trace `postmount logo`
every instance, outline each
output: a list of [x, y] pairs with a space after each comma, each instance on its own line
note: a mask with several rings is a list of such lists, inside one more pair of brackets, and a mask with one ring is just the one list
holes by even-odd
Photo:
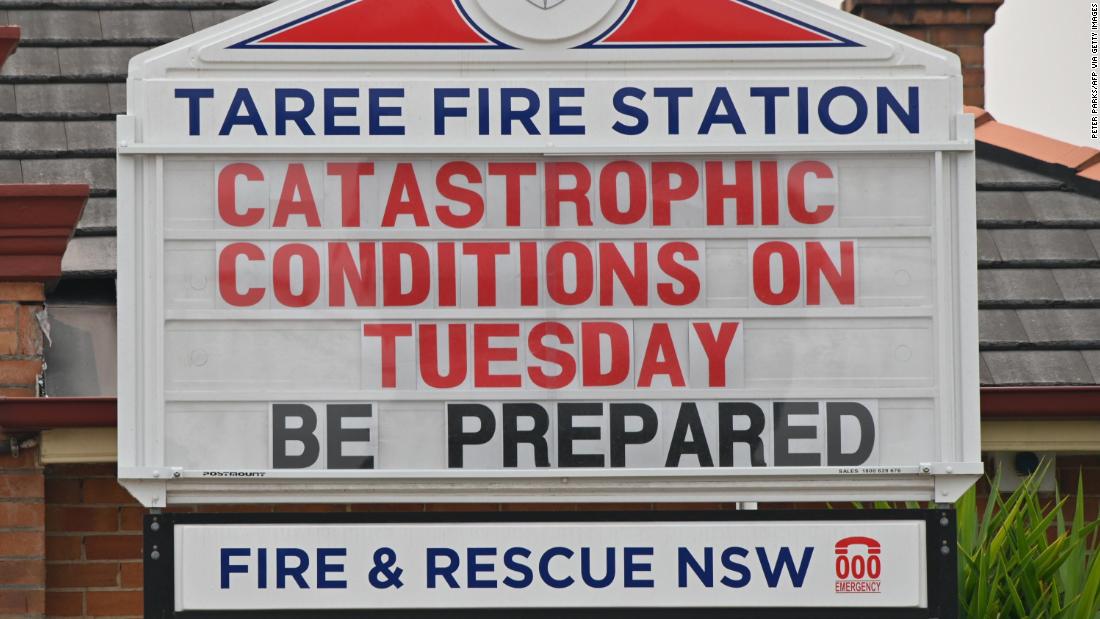
[[548, 10], [558, 6], [566, 0], [528, 0], [528, 2], [537, 7], [546, 10]]
[[835, 566], [836, 577], [835, 592], [842, 594], [881, 594], [881, 578], [882, 571], [881, 544], [877, 539], [866, 537], [850, 537], [838, 541], [835, 546], [836, 561]]

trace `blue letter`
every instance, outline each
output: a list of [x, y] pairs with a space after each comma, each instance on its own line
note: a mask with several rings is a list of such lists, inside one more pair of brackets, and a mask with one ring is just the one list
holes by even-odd
[[354, 116], [356, 111], [355, 107], [336, 107], [336, 98], [358, 97], [360, 92], [358, 88], [331, 89], [325, 88], [324, 93], [325, 123], [325, 135], [360, 135], [360, 128], [356, 126], [345, 126], [336, 124], [336, 118], [341, 117]]
[[877, 92], [878, 134], [888, 134], [887, 108], [892, 111], [911, 134], [919, 134], [920, 127], [919, 88], [914, 86], [908, 88], [908, 110], [903, 109], [900, 103], [889, 89], [885, 87], [878, 87]]
[[477, 574], [486, 573], [491, 573], [494, 569], [492, 564], [487, 564], [479, 563], [478, 559], [482, 557], [492, 557], [496, 555], [496, 549], [489, 547], [483, 547], [479, 548], [467, 548], [467, 587], [471, 589], [493, 589], [497, 588], [497, 582], [494, 580], [480, 580]]
[[234, 573], [248, 573], [248, 567], [243, 565], [231, 565], [230, 559], [236, 557], [246, 557], [250, 556], [250, 550], [246, 548], [223, 548], [221, 551], [221, 589], [230, 589], [230, 575]]
[[593, 588], [605, 588], [609, 586], [614, 582], [615, 576], [615, 549], [610, 547], [606, 549], [606, 566], [604, 578], [596, 579], [592, 576], [591, 555], [591, 551], [587, 546], [581, 549], [581, 573], [583, 582]]
[[684, 97], [692, 97], [694, 92], [692, 87], [683, 87], [681, 88], [654, 88], [654, 95], [659, 98], [668, 98], [668, 131], [670, 135], [680, 135], [680, 99]]
[[562, 98], [582, 98], [586, 95], [584, 88], [551, 88], [549, 92], [550, 100], [550, 135], [585, 135], [585, 127], [581, 125], [561, 125], [561, 118], [567, 116], [573, 117], [582, 116], [582, 106], [562, 106]]
[[515, 560], [515, 557], [529, 558], [531, 554], [530, 550], [520, 547], [517, 547], [508, 549], [504, 556], [504, 564], [506, 568], [519, 574], [522, 578], [516, 579], [510, 576], [504, 579], [504, 584], [510, 588], [521, 589], [528, 587], [533, 583], [533, 572], [529, 567]]
[[764, 98], [765, 108], [765, 134], [772, 135], [776, 133], [776, 99], [779, 97], [787, 97], [791, 94], [789, 88], [781, 87], [755, 87], [750, 89], [750, 96]]
[[539, 570], [540, 576], [544, 582], [553, 588], [560, 589], [571, 586], [575, 581], [572, 577], [567, 577], [563, 579], [555, 579], [549, 572], [549, 563], [554, 557], [561, 556], [566, 558], [570, 558], [574, 556], [574, 552], [569, 549], [561, 547], [553, 547], [546, 551], [541, 558], [539, 565]]
[[[247, 89], [238, 88], [220, 130], [219, 135], [225, 136], [230, 134], [231, 130], [238, 125], [251, 125], [257, 135], [266, 136], [267, 132], [251, 94]], [[242, 114], [241, 108], [246, 112]]]
[[805, 549], [799, 569], [795, 570], [793, 558], [789, 547], [782, 547], [779, 551], [779, 557], [775, 566], [771, 565], [768, 559], [766, 549], [758, 546], [756, 550], [767, 582], [770, 588], [776, 588], [784, 570], [790, 571], [791, 580], [795, 588], [802, 588], [814, 549], [810, 547]]
[[[834, 134], [843, 135], [851, 134], [859, 130], [866, 123], [868, 111], [867, 101], [859, 91], [851, 87], [842, 86], [829, 89], [821, 99], [818, 111], [820, 120], [825, 127]], [[853, 101], [856, 107], [856, 115], [850, 123], [842, 125], [834, 121], [831, 116], [831, 106], [834, 100], [842, 96], [847, 97]]]
[[344, 563], [329, 563], [329, 557], [347, 557], [347, 550], [344, 548], [320, 548], [317, 550], [318, 572], [318, 578], [317, 587], [320, 589], [345, 589], [348, 587], [346, 580], [329, 580], [328, 575], [331, 573], [344, 573]]
[[721, 558], [723, 566], [727, 569], [737, 573], [739, 575], [739, 579], [732, 579], [724, 575], [720, 581], [724, 586], [732, 588], [742, 588], [748, 585], [751, 580], [751, 572], [747, 567], [735, 561], [733, 557], [739, 557], [744, 558], [748, 556], [748, 551], [740, 547], [732, 547], [726, 549], [723, 553]]
[[[310, 587], [303, 577], [309, 566], [309, 556], [304, 550], [295, 548], [280, 548], [276, 550], [276, 563], [277, 585], [277, 589], [286, 589], [286, 576], [290, 576], [296, 583], [300, 589], [309, 589]], [[286, 564], [289, 557], [295, 557], [298, 562], [296, 566], [291, 567]]]
[[[537, 94], [533, 90], [525, 88], [501, 88], [501, 129], [503, 135], [512, 135], [512, 125], [517, 119], [526, 130], [528, 135], [541, 135], [533, 119], [542, 106]], [[513, 99], [522, 99], [527, 101], [527, 107], [519, 111], [513, 108]]]
[[650, 588], [654, 587], [654, 581], [651, 579], [635, 579], [635, 571], [648, 572], [652, 570], [652, 563], [643, 563], [634, 561], [638, 557], [652, 557], [654, 553], [653, 548], [645, 547], [629, 547], [624, 549], [624, 576], [625, 580], [624, 585], [628, 588]]
[[[275, 93], [276, 101], [276, 135], [282, 136], [286, 135], [287, 121], [293, 121], [303, 135], [312, 136], [316, 134], [308, 122], [308, 116], [312, 114], [315, 108], [314, 98], [309, 91], [304, 89], [293, 88], [291, 89], [276, 89]], [[300, 100], [302, 104], [298, 110], [291, 111], [287, 109], [287, 101], [292, 98]]]
[[678, 587], [685, 588], [688, 586], [687, 581], [687, 568], [691, 568], [695, 575], [703, 585], [709, 588], [713, 587], [713, 549], [708, 547], [704, 549], [704, 565], [701, 567], [689, 549], [681, 546], [678, 550]]
[[649, 119], [645, 111], [626, 102], [627, 97], [637, 99], [640, 103], [645, 97], [645, 92], [637, 88], [628, 87], [618, 90], [615, 95], [613, 103], [616, 111], [637, 121], [632, 127], [617, 120], [612, 129], [621, 134], [628, 135], [639, 135], [645, 132], [649, 125]]
[[[458, 553], [452, 549], [446, 548], [427, 548], [427, 570], [428, 588], [432, 589], [436, 588], [436, 578], [440, 576], [446, 581], [450, 588], [455, 589], [460, 588], [454, 577], [454, 573], [458, 568], [460, 561]], [[437, 558], [444, 557], [449, 558], [449, 565], [443, 567], [437, 566]]]
[[465, 106], [460, 108], [448, 107], [446, 104], [448, 98], [458, 98], [456, 97], [468, 98], [470, 94], [470, 90], [466, 88], [446, 88], [442, 89], [436, 89], [434, 94], [435, 102], [435, 135], [441, 136], [446, 134], [445, 122], [448, 117], [468, 117], [468, 112]]
[[385, 107], [381, 105], [381, 98], [402, 98], [406, 95], [404, 88], [395, 88], [391, 89], [373, 89], [369, 91], [369, 130], [371, 135], [405, 135], [405, 126], [399, 126], [381, 125], [381, 117], [400, 117], [402, 113], [402, 107]]
[[175, 89], [175, 96], [177, 99], [182, 98], [188, 99], [189, 119], [189, 135], [195, 136], [200, 135], [200, 100], [214, 97], [214, 89]]
[[[729, 92], [725, 87], [718, 87], [715, 91], [699, 130], [699, 135], [709, 135], [711, 128], [716, 124], [729, 124], [737, 134], [745, 134], [746, 132]], [[719, 108], [724, 108], [725, 111], [721, 113]]]

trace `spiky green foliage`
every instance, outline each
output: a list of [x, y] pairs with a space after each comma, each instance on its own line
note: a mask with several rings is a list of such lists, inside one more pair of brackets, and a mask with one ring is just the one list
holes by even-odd
[[[1097, 619], [1100, 615], [1100, 557], [1096, 551], [1098, 522], [1086, 522], [1084, 490], [1079, 480], [1072, 523], [1067, 524], [1063, 515], [1066, 499], [1058, 497], [1051, 500], [1040, 495], [1039, 484], [1046, 470], [1045, 465], [1010, 494], [992, 493], [985, 508], [979, 512], [976, 492], [972, 489], [957, 504], [959, 535], [959, 588], [962, 619]], [[992, 488], [1000, 487], [995, 479]]]

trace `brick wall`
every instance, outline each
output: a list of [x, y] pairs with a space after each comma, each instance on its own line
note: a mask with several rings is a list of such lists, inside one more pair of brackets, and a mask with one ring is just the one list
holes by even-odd
[[42, 334], [36, 323], [35, 314], [42, 309], [44, 298], [43, 284], [37, 283], [0, 283], [0, 397], [35, 397], [38, 377], [42, 371]]
[[45, 558], [44, 531], [44, 495], [43, 472], [37, 461], [37, 452], [33, 449], [23, 449], [18, 456], [0, 456], [0, 617], [39, 617], [44, 609]]

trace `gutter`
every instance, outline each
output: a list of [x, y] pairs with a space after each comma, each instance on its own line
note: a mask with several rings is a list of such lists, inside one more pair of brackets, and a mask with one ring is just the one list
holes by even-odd
[[[983, 420], [1100, 420], [1100, 385], [1083, 386], [1054, 386], [982, 387], [981, 392], [981, 415]], [[117, 397], [43, 397], [39, 398], [0, 398], [0, 431], [11, 433], [27, 433], [60, 428], [117, 427]]]

